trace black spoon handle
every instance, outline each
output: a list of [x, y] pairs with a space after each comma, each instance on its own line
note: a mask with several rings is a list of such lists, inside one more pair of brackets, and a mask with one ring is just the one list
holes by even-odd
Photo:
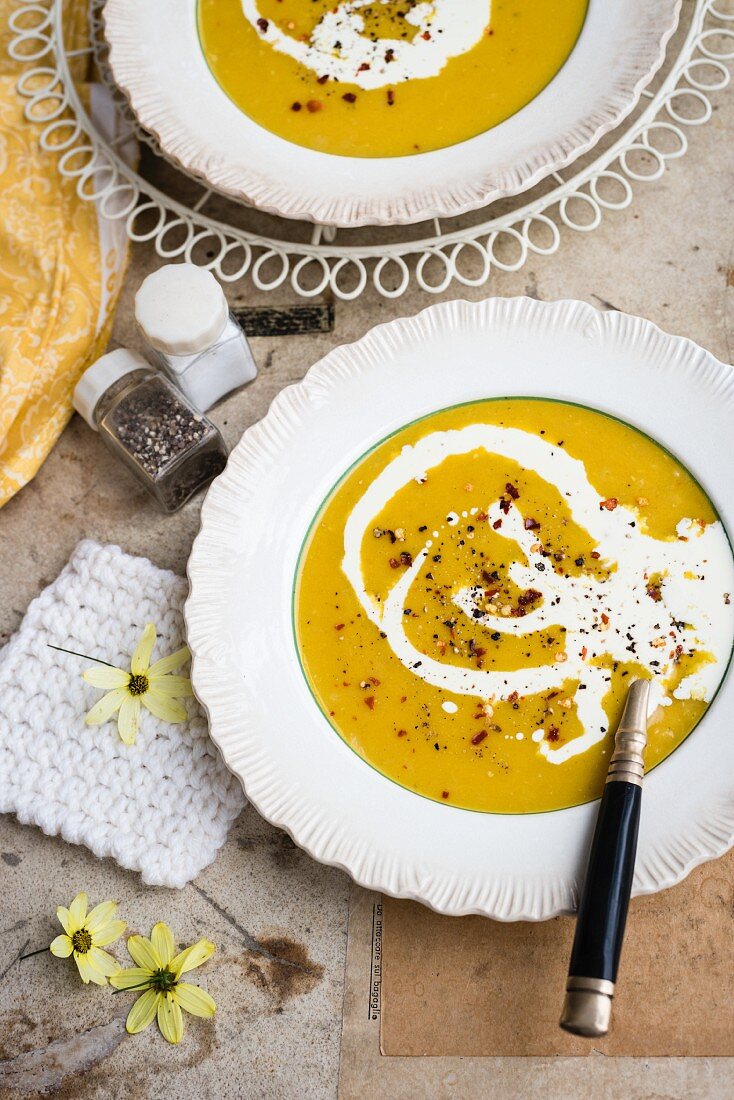
[[643, 754], [646, 743], [649, 682], [637, 680], [632, 683], [615, 740], [615, 746], [598, 815], [579, 909], [560, 1026], [569, 1032], [588, 1037], [606, 1035], [610, 1025], [612, 1004], [634, 872], [644, 771]]

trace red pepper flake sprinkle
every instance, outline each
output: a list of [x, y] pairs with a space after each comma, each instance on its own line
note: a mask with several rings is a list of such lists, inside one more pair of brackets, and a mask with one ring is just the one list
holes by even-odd
[[380, 686], [381, 682], [379, 679], [373, 676], [369, 678], [370, 682], [376, 687]]
[[334, 629], [338, 632], [344, 629], [345, 625], [345, 623], [338, 623], [340, 624], [336, 624]]
[[513, 484], [508, 482], [505, 487], [505, 489], [509, 496], [514, 500], [518, 500], [520, 495], [517, 488]]
[[595, 560], [600, 560], [601, 554], [597, 551], [592, 551], [590, 557]]
[[508, 514], [510, 509], [510, 501], [503, 496], [499, 501], [499, 508], [504, 514]]
[[397, 735], [398, 737], [402, 737], [407, 736], [407, 730], [403, 729], [401, 729], [397, 731]]
[[536, 530], [540, 528], [540, 524], [533, 518], [527, 516], [524, 521], [524, 530]]
[[315, 113], [323, 109], [323, 102], [316, 100], [309, 100], [306, 104], [307, 110], [311, 113]]
[[411, 554], [407, 552], [401, 552], [400, 557], [400, 562], [403, 566], [408, 567], [412, 566], [413, 562], [413, 558]]
[[357, 97], [355, 93], [349, 92], [343, 94], [342, 99], [348, 103], [352, 104], [356, 102]]
[[317, 83], [321, 84], [319, 85], [324, 85], [328, 80], [328, 73], [317, 78]]
[[395, 93], [393, 89], [388, 89], [386, 94], [387, 96], [387, 102], [389, 106], [394, 105], [395, 101]]
[[367, 705], [369, 709], [373, 710], [375, 705], [375, 696], [369, 696], [364, 699], [365, 704]]
[[498, 530], [502, 525], [502, 519], [497, 519], [492, 525], [493, 529]]
[[290, 109], [295, 112], [299, 112], [302, 108], [302, 104], [298, 101], [294, 101], [296, 102], [293, 102]]
[[264, 18], [258, 18], [256, 22], [257, 27], [263, 34], [267, 33], [269, 26], [269, 21]]
[[726, 592], [728, 593], [724, 593], [724, 604], [728, 606], [731, 604], [731, 598], [730, 593]]
[[650, 584], [646, 588], [646, 592], [649, 597], [655, 602], [660, 602], [662, 599], [661, 591], [659, 586]]
[[431, 40], [431, 36], [430, 31], [427, 30], [423, 32], [421, 36], [423, 40], [429, 41]]
[[449, 795], [449, 791], [444, 790], [442, 793], [441, 797], [444, 799], [448, 799]]
[[405, 703], [407, 700], [407, 696], [402, 696], [400, 700], [401, 703]]
[[536, 601], [542, 597], [542, 593], [540, 591], [530, 588], [518, 597], [518, 602], [521, 606], [525, 606]]
[[486, 730], [482, 730], [477, 733], [471, 738], [471, 743], [476, 746], [480, 744], [486, 739], [488, 735]]
[[559, 737], [559, 729], [555, 726], [551, 726], [546, 733], [546, 740], [553, 742], [557, 741]]
[[389, 564], [392, 569], [396, 569], [399, 568], [400, 563], [399, 562], [396, 558], [390, 558], [389, 560]]
[[517, 691], [513, 691], [508, 697], [507, 702], [514, 703], [518, 700], [519, 696]]
[[606, 613], [602, 613], [601, 615], [601, 619], [604, 624], [604, 625], [608, 625], [609, 621], [609, 617]]
[[363, 61], [359, 66], [357, 71], [358, 73], [370, 70], [371, 67], [369, 63]]
[[476, 516], [477, 521], [482, 522], [487, 520], [488, 516], [486, 512], [479, 511]]
[[617, 498], [611, 497], [600, 502], [600, 510], [605, 509], [608, 511], [612, 511], [616, 509], [618, 505], [618, 501]]
[[393, 61], [395, 52], [393, 48], [388, 48], [385, 53], [385, 61], [389, 63]]

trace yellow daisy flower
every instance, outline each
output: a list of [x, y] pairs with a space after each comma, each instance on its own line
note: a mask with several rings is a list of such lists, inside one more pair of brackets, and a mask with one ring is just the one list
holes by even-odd
[[118, 973], [109, 980], [116, 991], [139, 989], [145, 990], [131, 1008], [126, 1021], [126, 1029], [131, 1035], [146, 1029], [156, 1016], [161, 1033], [170, 1043], [179, 1043], [183, 1034], [183, 1021], [182, 1010], [199, 1017], [209, 1018], [214, 1015], [216, 1006], [210, 995], [198, 986], [180, 981], [181, 975], [200, 966], [211, 957], [215, 950], [215, 945], [204, 938], [174, 956], [175, 946], [170, 928], [162, 921], [153, 927], [150, 939], [137, 935], [129, 936], [126, 947], [137, 966]]
[[120, 971], [120, 966], [114, 958], [102, 948], [119, 938], [126, 927], [126, 922], [115, 918], [118, 906], [114, 901], [103, 902], [87, 913], [87, 893], [81, 892], [74, 899], [68, 909], [62, 906], [57, 907], [57, 916], [65, 931], [50, 943], [50, 952], [57, 957], [68, 957], [72, 953], [83, 982], [105, 985], [108, 978]]
[[127, 744], [133, 744], [138, 731], [142, 704], [155, 716], [168, 723], [179, 723], [187, 718], [186, 707], [177, 699], [193, 695], [190, 679], [184, 676], [169, 675], [189, 658], [190, 652], [187, 646], [151, 665], [150, 660], [156, 637], [156, 629], [154, 623], [148, 623], [132, 656], [130, 671], [109, 665], [86, 670], [83, 674], [85, 681], [100, 689], [108, 689], [86, 715], [86, 723], [92, 725], [105, 724], [116, 712], [120, 737]]

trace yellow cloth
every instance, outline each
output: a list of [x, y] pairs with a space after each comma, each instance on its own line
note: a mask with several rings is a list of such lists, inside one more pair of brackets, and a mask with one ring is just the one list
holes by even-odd
[[[72, 415], [71, 394], [80, 374], [106, 345], [114, 307], [124, 268], [126, 248], [101, 227], [94, 203], [78, 199], [75, 180], [66, 180], [57, 173], [57, 157], [39, 146], [42, 127], [24, 120], [23, 110], [27, 100], [17, 94], [15, 83], [27, 66], [11, 59], [7, 52], [9, 15], [18, 8], [17, 0], [0, 0], [0, 507], [33, 477]], [[63, 5], [69, 12], [64, 33], [68, 50], [87, 46], [86, 16], [87, 0], [74, 0]], [[47, 57], [37, 64], [49, 64]]]

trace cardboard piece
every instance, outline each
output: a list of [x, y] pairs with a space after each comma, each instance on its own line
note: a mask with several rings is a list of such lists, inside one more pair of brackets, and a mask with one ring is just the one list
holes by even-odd
[[734, 851], [717, 862], [699, 867], [678, 888], [632, 901], [614, 1006], [613, 1031], [604, 1039], [591, 1042], [565, 1034], [558, 1027], [574, 927], [573, 917], [562, 917], [542, 923], [499, 923], [480, 917], [450, 918], [439, 915], [418, 904], [387, 898], [383, 900], [381, 1050], [384, 1055], [480, 1056], [585, 1055], [592, 1051], [621, 1056], [734, 1056], [734, 1000], [730, 994], [734, 965]]

